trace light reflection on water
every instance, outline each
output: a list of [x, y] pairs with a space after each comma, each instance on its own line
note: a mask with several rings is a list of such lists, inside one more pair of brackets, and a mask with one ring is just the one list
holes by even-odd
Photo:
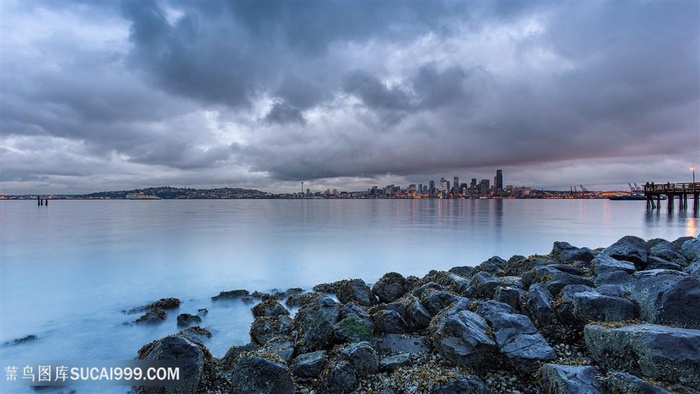
[[[264, 291], [294, 287], [311, 288], [314, 284], [358, 276], [371, 283], [390, 270], [420, 277], [432, 269], [446, 269], [458, 265], [475, 265], [492, 256], [547, 254], [554, 241], [566, 241], [576, 246], [605, 247], [625, 235], [672, 240], [685, 235], [698, 235], [697, 216], [690, 212], [645, 211], [644, 202], [614, 202], [606, 200], [190, 200], [156, 201], [53, 201], [49, 207], [38, 207], [31, 201], [3, 201], [0, 205], [2, 224], [0, 236], [2, 271], [2, 343], [33, 333], [40, 337], [36, 342], [1, 348], [2, 359], [42, 360], [48, 355], [53, 359], [132, 359], [141, 345], [176, 331], [176, 313], [194, 313], [202, 307], [210, 311], [203, 324], [215, 334], [208, 344], [215, 356], [222, 356], [230, 345], [247, 343], [251, 307], [238, 302], [215, 304], [209, 299], [220, 291], [241, 288]], [[177, 297], [184, 301], [179, 311], [170, 314], [167, 321], [157, 326], [122, 325], [138, 317], [120, 312], [164, 297]]]

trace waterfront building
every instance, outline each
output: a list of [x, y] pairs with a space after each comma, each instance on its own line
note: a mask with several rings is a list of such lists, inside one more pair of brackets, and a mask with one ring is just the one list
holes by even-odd
[[436, 191], [435, 182], [432, 180], [430, 180], [429, 183], [429, 189], [428, 191], [430, 196], [434, 196]]
[[455, 175], [453, 181], [453, 196], [454, 198], [458, 198], [460, 193], [459, 190], [459, 180], [458, 176]]
[[496, 173], [496, 175], [494, 185], [495, 192], [499, 194], [503, 192], [504, 188], [503, 187], [503, 175], [502, 170], [498, 169]]

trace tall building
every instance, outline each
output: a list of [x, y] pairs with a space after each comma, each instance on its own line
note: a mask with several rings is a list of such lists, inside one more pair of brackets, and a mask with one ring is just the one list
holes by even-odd
[[458, 198], [459, 196], [459, 180], [458, 176], [455, 175], [453, 181], [453, 196], [454, 198]]
[[494, 185], [495, 192], [501, 194], [504, 190], [503, 177], [502, 170], [499, 169], [498, 171], [497, 169]]
[[429, 183], [429, 194], [430, 196], [434, 196], [436, 191], [435, 184], [436, 183], [432, 180], [430, 180]]
[[482, 179], [479, 185], [479, 192], [481, 196], [485, 196], [488, 195], [490, 185], [490, 181], [487, 179]]
[[449, 188], [449, 181], [448, 181], [443, 177], [442, 176], [440, 182], [439, 186], [439, 190], [444, 193], [445, 192], [447, 192]]

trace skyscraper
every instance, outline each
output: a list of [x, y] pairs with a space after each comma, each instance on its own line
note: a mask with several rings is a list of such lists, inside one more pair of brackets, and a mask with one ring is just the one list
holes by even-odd
[[435, 190], [436, 192], [435, 186], [435, 182], [432, 180], [430, 180], [429, 183], [429, 194], [431, 197], [435, 195]]
[[502, 170], [498, 169], [496, 173], [496, 176], [494, 186], [495, 192], [499, 194], [503, 192], [503, 177]]
[[459, 180], [458, 176], [455, 175], [453, 181], [453, 196], [454, 198], [458, 198], [459, 196]]

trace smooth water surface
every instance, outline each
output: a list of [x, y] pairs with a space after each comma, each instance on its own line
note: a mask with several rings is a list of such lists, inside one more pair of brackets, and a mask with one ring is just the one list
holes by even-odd
[[[134, 358], [138, 349], [150, 341], [178, 331], [175, 322], [176, 313], [194, 313], [201, 308], [210, 309], [202, 325], [215, 334], [207, 344], [215, 356], [222, 356], [231, 345], [247, 344], [251, 306], [238, 302], [212, 302], [210, 298], [223, 290], [240, 289], [267, 291], [295, 287], [309, 289], [318, 283], [359, 276], [371, 284], [389, 270], [420, 277], [433, 269], [446, 269], [460, 265], [476, 265], [494, 255], [504, 257], [549, 253], [554, 241], [566, 241], [576, 246], [606, 247], [625, 235], [673, 240], [684, 235], [698, 236], [698, 220], [691, 212], [646, 211], [644, 202], [596, 200], [237, 200], [55, 201], [41, 208], [32, 201], [0, 201], [1, 323], [0, 344], [34, 333], [39, 339], [29, 343], [1, 347], [2, 359], [33, 363], [42, 360], [126, 360]], [[177, 297], [184, 301], [178, 311], [170, 312], [167, 321], [157, 326], [128, 325], [139, 315], [127, 315], [121, 312], [165, 297]]]

